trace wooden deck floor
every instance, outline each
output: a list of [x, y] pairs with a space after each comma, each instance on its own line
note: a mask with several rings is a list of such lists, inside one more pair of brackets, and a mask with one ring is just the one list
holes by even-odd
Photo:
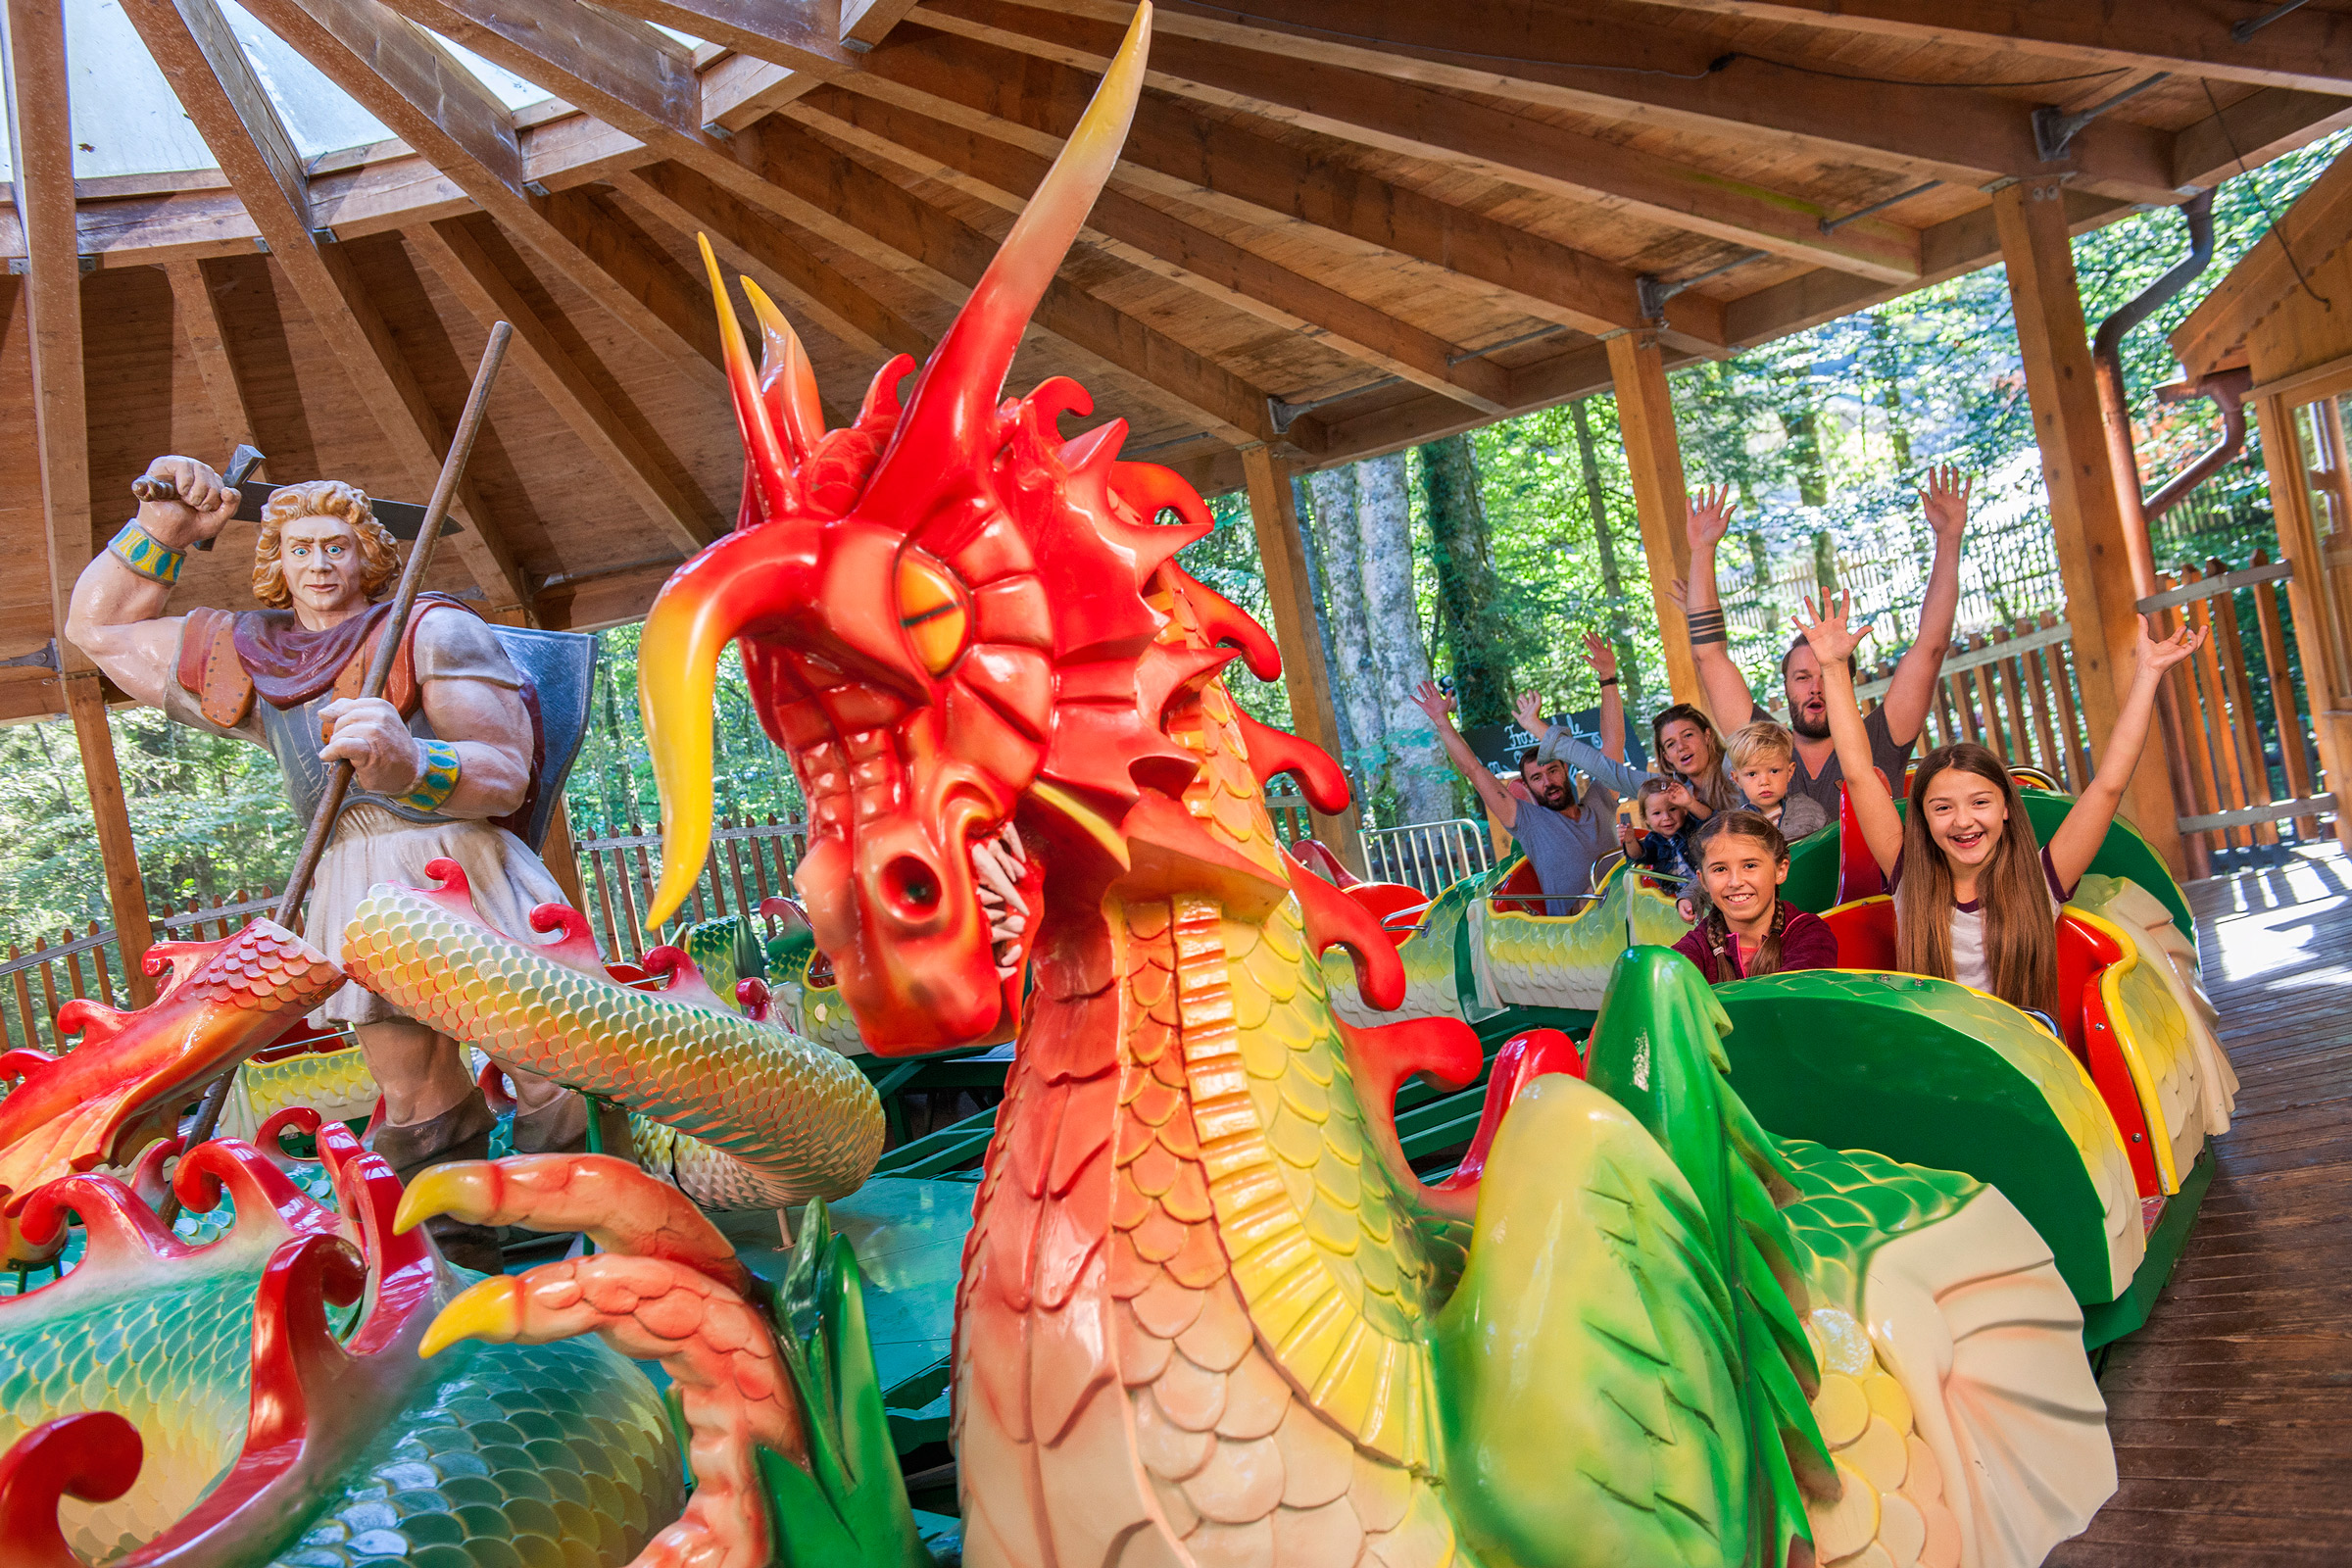
[[2352, 861], [2331, 854], [2281, 868], [2212, 879], [2192, 887], [2207, 979], [2241, 1086], [2232, 1131], [2217, 1143], [2218, 1171], [2185, 1253], [2146, 1327], [2117, 1347], [2102, 1377], [2122, 1484], [2083, 1536], [2062, 1545], [2047, 1560], [2065, 1568], [2185, 1568], [2249, 1563], [2352, 1564]]

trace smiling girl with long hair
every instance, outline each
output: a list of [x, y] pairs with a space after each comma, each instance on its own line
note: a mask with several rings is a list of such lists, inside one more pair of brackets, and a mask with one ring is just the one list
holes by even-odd
[[2163, 673], [2201, 645], [2202, 631], [2150, 640], [2143, 623], [2134, 652], [2134, 677], [2095, 774], [2044, 847], [2038, 844], [2003, 760], [1983, 746], [1965, 742], [1936, 749], [1920, 761], [1913, 774], [1907, 812], [1898, 812], [1886, 783], [1876, 775], [1846, 658], [1871, 628], [1848, 625], [1850, 598], [1817, 608], [1807, 600], [1804, 634], [1823, 665], [1829, 717], [1855, 818], [1894, 896], [1899, 967], [1911, 972], [1956, 981], [2045, 1015], [2057, 1012], [2056, 914], [2098, 853], [2139, 760]]

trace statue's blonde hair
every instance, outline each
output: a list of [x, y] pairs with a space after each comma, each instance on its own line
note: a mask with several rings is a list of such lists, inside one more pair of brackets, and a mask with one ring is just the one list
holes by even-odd
[[264, 605], [283, 610], [293, 603], [281, 563], [281, 531], [286, 523], [310, 516], [333, 517], [350, 525], [357, 536], [363, 564], [362, 586], [365, 597], [373, 602], [398, 574], [400, 564], [396, 539], [374, 516], [368, 496], [357, 488], [339, 480], [319, 480], [278, 488], [264, 506], [262, 524], [256, 541], [252, 584], [254, 594]]

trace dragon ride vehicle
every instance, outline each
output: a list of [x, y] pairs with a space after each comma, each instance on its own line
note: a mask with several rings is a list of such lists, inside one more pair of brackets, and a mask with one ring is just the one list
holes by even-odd
[[[1734, 1028], [1725, 1042], [1736, 1085], [1763, 1124], [1778, 1133], [1869, 1149], [1911, 1164], [1964, 1171], [2001, 1190], [2038, 1228], [2086, 1315], [2086, 1342], [2096, 1348], [2141, 1325], [2179, 1254], [2212, 1172], [2205, 1140], [2227, 1130], [2237, 1082], [2213, 1033], [2217, 1015], [2202, 987], [2187, 906], [2177, 883], [2132, 827], [2118, 821], [2058, 921], [2061, 1004], [2055, 1033], [2042, 1019], [1969, 987], [1895, 971], [1892, 906], [1848, 817], [1793, 846], [1784, 898], [1824, 916], [1838, 939], [1839, 967], [1733, 982], [1716, 993]], [[1465, 1018], [1491, 1039], [1536, 1025], [1582, 1028], [1598, 1005], [1617, 955], [1632, 941], [1669, 942], [1685, 929], [1665, 889], [1613, 865], [1594, 898], [1564, 917], [1543, 913], [1528, 864], [1522, 858], [1447, 887], [1400, 937], [1409, 1013]], [[2049, 789], [2021, 791], [2037, 833], [2054, 832], [2072, 800]], [[1348, 891], [1386, 905], [1391, 898], [1366, 887]]]

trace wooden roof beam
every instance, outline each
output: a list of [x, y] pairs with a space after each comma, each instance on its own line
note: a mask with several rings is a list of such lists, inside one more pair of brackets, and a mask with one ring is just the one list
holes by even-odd
[[522, 295], [475, 227], [488, 220], [477, 218], [416, 225], [403, 236], [486, 329], [502, 318], [512, 323], [522, 368], [547, 401], [653, 522], [688, 555], [710, 542], [732, 522], [713, 514], [690, 486], [671, 476], [677, 461], [656, 453], [596, 387], [611, 375], [567, 349]]
[[1728, 17], [1803, 24], [1838, 32], [1935, 42], [2136, 71], [2161, 71], [2328, 93], [2352, 92], [2352, 15], [2310, 8], [2288, 13], [2240, 42], [2231, 36], [2231, 23], [2261, 16], [2263, 6], [2224, 12], [2200, 0], [2136, 0], [2123, 8], [2104, 0], [1657, 0], [1677, 12], [1705, 11]]
[[[1209, 201], [1251, 221], [1298, 221], [1435, 267], [1507, 295], [1502, 307], [1595, 334], [1642, 324], [1633, 274], [1624, 268], [1409, 187], [1390, 182], [1235, 123], [1193, 115], [1180, 101], [1148, 91], [1139, 104], [1111, 189], [1129, 184], [1193, 202]], [[903, 28], [842, 86], [1048, 157], [1076, 125], [1095, 85], [1088, 71], [933, 31]], [[1723, 345], [1720, 303], [1692, 291], [1668, 302], [1667, 330], [1681, 348], [1710, 351]]]
[[[1352, 359], [1461, 401], [1490, 416], [1501, 413], [1508, 372], [1418, 326], [1115, 189], [1105, 189], [1098, 198], [1086, 225], [1120, 260], [1171, 278], [1290, 331], [1301, 330]], [[917, 174], [942, 178], [1005, 210], [1018, 213], [1051, 167], [1051, 159], [1002, 142], [972, 136], [897, 106], [825, 87], [788, 108], [784, 114], [810, 128], [897, 161]]]
[[[447, 434], [343, 247], [318, 244], [307, 207], [298, 206], [270, 174], [265, 151], [276, 117], [268, 100], [233, 85], [235, 55], [229, 83], [217, 76], [198, 37], [209, 22], [189, 23], [185, 13], [215, 10], [211, 0], [126, 0], [125, 11], [173, 84], [181, 104], [247, 208], [277, 267], [286, 275], [333, 358], [344, 368], [411, 481], [426, 494], [436, 482]], [[461, 483], [456, 507], [466, 526], [449, 540], [497, 611], [530, 608], [529, 588], [506, 541], [469, 483]], [[258, 129], [246, 117], [260, 117]]]
[[685, 130], [700, 129], [701, 91], [691, 49], [647, 23], [578, 0], [391, 0], [391, 9], [625, 130], [631, 120], [655, 121]]
[[[1229, 11], [1169, 0], [1157, 9], [1151, 84], [1211, 101], [1248, 106], [1266, 66], [1234, 60], [1234, 50], [1266, 54], [1277, 71], [1310, 61], [1460, 91], [1511, 98], [1753, 143], [1762, 138], [1919, 176], [1977, 182], [1985, 174], [2023, 176], [2067, 173], [2114, 194], [2151, 202], [2173, 201], [2170, 135], [2112, 115], [2083, 127], [2062, 163], [2044, 164], [2035, 149], [2032, 102], [1982, 90], [1870, 83], [1832, 64], [1817, 73], [1741, 57], [1720, 70], [1726, 39], [1688, 25], [1643, 27], [1618, 15], [1535, 5], [1533, 0], [1470, 0], [1439, 9], [1411, 0], [1261, 0], [1247, 23], [1233, 22]], [[1090, 2], [1085, 16], [1050, 12], [1004, 0], [923, 0], [915, 20], [1096, 71], [1116, 46], [1126, 6]]]
[[642, 208], [659, 222], [685, 236], [707, 233], [725, 267], [756, 277], [800, 322], [811, 322], [847, 346], [879, 362], [903, 353], [923, 361], [931, 351], [934, 339], [923, 328], [817, 258], [795, 237], [798, 231], [772, 215], [741, 202], [697, 172], [676, 164], [657, 164], [614, 180], [622, 200]]
[[1917, 232], [1896, 221], [1867, 218], [1823, 233], [1820, 222], [1840, 215], [1806, 199], [1384, 74], [1290, 57], [1207, 45], [1179, 35], [1155, 44], [1152, 64], [1172, 76], [1215, 88], [1217, 99], [1251, 108], [1275, 106], [1284, 122], [1412, 157], [1452, 164], [1533, 190], [1605, 206], [1650, 221], [1888, 282], [1910, 282], [1918, 276]]
[[2263, 88], [2177, 131], [2174, 143], [2175, 183], [2184, 188], [2208, 188], [2244, 169], [2252, 169], [2352, 122], [2352, 97], [2326, 95], [2283, 88]]
[[797, 72], [808, 72], [814, 80], [856, 68], [858, 52], [845, 45], [838, 21], [839, 3], [822, 4], [808, 0], [620, 0], [620, 10]]
[[240, 444], [260, 445], [251, 417], [241, 376], [228, 346], [228, 333], [220, 318], [219, 306], [199, 260], [185, 260], [167, 263], [163, 268], [172, 291], [174, 313], [216, 415], [225, 453]]
[[[530, 191], [511, 115], [478, 79], [411, 20], [372, 0], [253, 0], [249, 9], [413, 148], [470, 200], [658, 352], [668, 356], [682, 346], [711, 367], [707, 385], [720, 387], [715, 332], [703, 326], [703, 313], [671, 310], [677, 287], [662, 282], [659, 262], [619, 238], [600, 239], [583, 217], [576, 192], [540, 196]], [[514, 31], [590, 39], [613, 52], [611, 63], [574, 62], [606, 81], [627, 70], [647, 73], [638, 96], [681, 93], [663, 76], [662, 52], [629, 53], [636, 24], [574, 5], [559, 11], [514, 0], [497, 10]], [[522, 57], [488, 32], [476, 32], [486, 58]], [[675, 41], [645, 27], [666, 47]], [[157, 5], [168, 0], [129, 0], [133, 4]], [[176, 0], [181, 5], [210, 4], [210, 0]], [[532, 80], [551, 74], [543, 66]]]
[[[996, 253], [998, 242], [795, 126], [773, 119], [737, 137], [759, 178], [735, 193], [883, 266], [916, 263], [907, 275], [919, 281], [935, 277], [934, 290], [959, 307]], [[1287, 433], [1275, 431], [1266, 392], [1121, 310], [1057, 278], [1049, 287], [1034, 316], [1035, 323], [1089, 355], [1156, 388], [1232, 443], [1287, 441], [1312, 449], [1321, 426], [1301, 418]]]

